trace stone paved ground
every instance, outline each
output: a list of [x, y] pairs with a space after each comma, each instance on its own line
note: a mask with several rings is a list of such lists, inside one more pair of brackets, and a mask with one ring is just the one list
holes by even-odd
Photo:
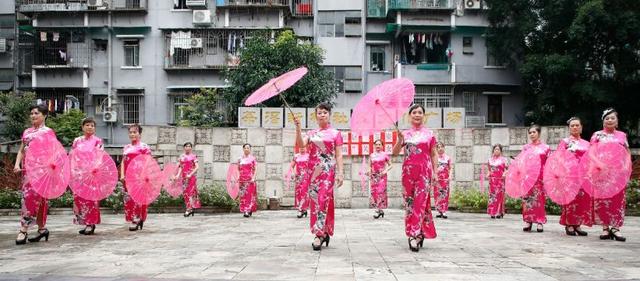
[[555, 216], [550, 217], [544, 233], [522, 233], [520, 215], [508, 215], [504, 220], [491, 220], [483, 214], [450, 213], [449, 220], [437, 220], [438, 238], [426, 241], [425, 246], [419, 253], [409, 252], [403, 230], [402, 210], [388, 210], [384, 219], [373, 220], [370, 210], [340, 210], [336, 215], [336, 233], [327, 249], [315, 253], [310, 246], [312, 237], [308, 230], [308, 219], [295, 219], [295, 211], [263, 211], [246, 220], [237, 214], [198, 215], [185, 219], [179, 214], [151, 214], [143, 231], [132, 234], [126, 229], [121, 215], [104, 215], [96, 236], [79, 236], [69, 215], [50, 216], [51, 241], [15, 246], [14, 241], [18, 222], [16, 217], [0, 217], [0, 280], [266, 280], [537, 280], [640, 280], [640, 218], [627, 218], [627, 226], [623, 229], [629, 242], [598, 241], [598, 228], [589, 229], [589, 237], [567, 237]]

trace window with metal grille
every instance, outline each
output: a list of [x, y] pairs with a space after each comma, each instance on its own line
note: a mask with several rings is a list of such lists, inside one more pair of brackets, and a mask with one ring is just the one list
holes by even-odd
[[370, 70], [373, 71], [385, 71], [385, 50], [383, 46], [371, 46], [370, 61]]
[[132, 95], [126, 94], [124, 95], [119, 95], [118, 99], [120, 100], [121, 108], [122, 108], [123, 124], [136, 124], [134, 123], [141, 124], [141, 112], [143, 96], [141, 95]]
[[37, 100], [37, 103], [45, 104], [52, 115], [59, 113], [63, 113], [71, 109], [77, 109], [84, 111], [84, 89], [58, 88], [52, 88], [50, 89], [38, 89], [35, 91]]
[[169, 116], [168, 124], [177, 124], [184, 118], [183, 109], [182, 107], [188, 105], [186, 99], [193, 93], [189, 92], [180, 92], [178, 93], [173, 93], [168, 96], [169, 100], [169, 113], [168, 118]]
[[420, 104], [427, 108], [433, 108], [450, 107], [453, 103], [453, 94], [452, 87], [448, 86], [416, 86], [416, 94], [414, 98], [414, 102]]
[[124, 66], [131, 66], [136, 67], [140, 66], [139, 61], [139, 53], [140, 49], [139, 40], [128, 40], [124, 41], [124, 51], [125, 59]]
[[174, 9], [188, 9], [187, 5], [186, 4], [186, 0], [174, 0]]
[[466, 113], [475, 113], [475, 105], [476, 93], [474, 92], [463, 92], [463, 104]]

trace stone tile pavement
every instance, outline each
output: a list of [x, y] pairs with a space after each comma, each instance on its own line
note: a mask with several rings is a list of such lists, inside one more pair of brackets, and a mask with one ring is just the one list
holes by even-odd
[[16, 246], [14, 241], [18, 226], [18, 217], [0, 217], [0, 280], [233, 280], [530, 280], [640, 280], [640, 218], [628, 217], [623, 231], [628, 242], [599, 241], [599, 227], [590, 228], [588, 237], [567, 237], [556, 216], [550, 216], [544, 233], [522, 233], [520, 215], [508, 215], [502, 220], [492, 220], [483, 214], [450, 213], [449, 219], [435, 221], [439, 236], [433, 240], [427, 240], [423, 249], [417, 253], [409, 251], [403, 229], [403, 211], [389, 209], [383, 219], [373, 220], [371, 210], [355, 209], [338, 209], [336, 215], [336, 232], [328, 247], [319, 252], [312, 251], [310, 244], [313, 237], [308, 230], [308, 219], [296, 219], [294, 211], [262, 211], [247, 219], [238, 214], [197, 215], [186, 219], [180, 214], [150, 214], [143, 231], [129, 232], [124, 224], [123, 215], [104, 215], [95, 236], [81, 236], [77, 234], [78, 227], [71, 224], [71, 215], [49, 216], [50, 241]]

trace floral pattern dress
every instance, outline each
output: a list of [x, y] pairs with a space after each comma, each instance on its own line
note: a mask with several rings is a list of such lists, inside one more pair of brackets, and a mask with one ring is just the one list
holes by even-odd
[[188, 154], [182, 154], [179, 159], [180, 166], [182, 169], [181, 175], [183, 179], [183, 197], [185, 204], [187, 210], [197, 209], [201, 207], [201, 204], [198, 195], [196, 175], [194, 174], [191, 178], [187, 179], [187, 175], [193, 171], [198, 160], [196, 155], [192, 153]]
[[238, 161], [238, 166], [240, 175], [239, 180], [240, 184], [239, 189], [240, 207], [239, 205], [240, 212], [245, 213], [252, 213], [257, 211], [257, 187], [256, 183], [253, 178], [256, 169], [257, 161], [253, 155], [246, 156], [242, 156]]
[[543, 143], [539, 142], [535, 144], [531, 143], [524, 145], [523, 151], [532, 150], [534, 154], [538, 154], [541, 160], [540, 173], [537, 180], [531, 189], [522, 199], [522, 211], [523, 221], [529, 223], [544, 224], [547, 222], [545, 206], [546, 196], [544, 192], [542, 178], [543, 180], [544, 165], [550, 152], [549, 146]]
[[295, 197], [294, 204], [296, 209], [301, 212], [305, 211], [309, 209], [309, 195], [308, 190], [311, 173], [308, 166], [309, 158], [309, 153], [299, 153], [294, 155], [295, 167], [295, 175], [294, 179], [295, 185]]
[[[88, 200], [74, 194], [74, 204], [73, 209], [75, 216], [73, 220], [73, 224], [84, 225], [91, 225], [100, 224], [101, 220], [99, 201]], [[77, 137], [72, 144], [72, 150], [82, 150], [84, 151], [103, 150], [103, 143], [102, 139], [94, 135], [88, 137], [84, 136]]]
[[[607, 225], [614, 228], [618, 228], [622, 227], [624, 223], [625, 207], [626, 202], [625, 193], [625, 188], [611, 198], [603, 199], [594, 199], [593, 216], [593, 220], [594, 224], [603, 225]], [[602, 131], [595, 132], [590, 141], [591, 145], [601, 142], [612, 142], [617, 143], [625, 147], [629, 147], [627, 140], [626, 134], [620, 131], [615, 130], [611, 133], [606, 132], [605, 130], [600, 130]], [[598, 188], [595, 185], [594, 188]]]
[[390, 160], [390, 156], [386, 153], [382, 152], [378, 153], [376, 152], [370, 155], [371, 169], [371, 185], [370, 189], [371, 194], [370, 201], [370, 208], [372, 208], [380, 210], [388, 208], [387, 183], [387, 174], [382, 172], [386, 170], [387, 164]]
[[[592, 197], [582, 189], [581, 189], [574, 200], [568, 204], [562, 206], [562, 211], [559, 223], [565, 226], [578, 226], [582, 225], [591, 226], [593, 222], [592, 218], [593, 202]], [[566, 150], [574, 154], [576, 158], [580, 159], [585, 156], [589, 148], [590, 144], [589, 142], [580, 138], [569, 137], [561, 140], [558, 146], [558, 150]]]
[[[125, 221], [133, 223], [137, 223], [141, 221], [146, 221], [147, 215], [147, 205], [142, 205], [137, 203], [131, 198], [127, 192], [126, 183], [125, 181], [124, 188], [124, 201]], [[140, 155], [151, 155], [151, 151], [150, 147], [146, 144], [138, 141], [138, 142], [132, 144], [128, 144], [124, 147], [123, 151], [124, 161], [124, 169], [126, 174], [128, 166], [134, 158]]]
[[308, 132], [309, 167], [312, 173], [309, 188], [310, 214], [310, 225], [311, 231], [316, 237], [332, 236], [334, 232], [334, 188], [336, 173], [336, 167], [337, 163], [335, 158], [336, 150], [341, 148], [343, 141], [341, 132], [329, 126], [325, 128], [315, 129]]
[[441, 213], [444, 213], [448, 211], [449, 202], [450, 184], [449, 177], [452, 163], [450, 157], [444, 153], [439, 155], [438, 156], [438, 165], [437, 169], [438, 181], [438, 185], [433, 189], [436, 210]]
[[[35, 223], [44, 227], [46, 224], [48, 208], [48, 200], [40, 196], [33, 188], [27, 179], [26, 175], [24, 157], [22, 164], [23, 173], [22, 188], [21, 213], [21, 218], [20, 222], [23, 227], [27, 227], [31, 226]], [[31, 127], [24, 131], [21, 138], [24, 145], [24, 149], [25, 157], [29, 152], [29, 145], [31, 141], [37, 138], [50, 139], [56, 140], [55, 132], [44, 125], [38, 128]], [[39, 213], [39, 221], [36, 221]]]
[[508, 162], [506, 158], [501, 156], [495, 157], [492, 156], [487, 163], [489, 168], [489, 194], [487, 212], [490, 216], [500, 216], [505, 214], [505, 185], [504, 174], [506, 171], [508, 166]]
[[431, 211], [430, 200], [430, 189], [432, 186], [432, 177], [433, 169], [431, 159], [431, 152], [436, 143], [436, 139], [432, 131], [423, 127], [418, 128], [413, 128], [403, 131], [404, 141], [404, 150], [405, 156], [402, 169], [402, 183], [404, 190], [403, 194], [405, 209], [405, 232], [408, 237], [417, 237], [422, 235], [425, 238], [435, 238], [437, 235]]

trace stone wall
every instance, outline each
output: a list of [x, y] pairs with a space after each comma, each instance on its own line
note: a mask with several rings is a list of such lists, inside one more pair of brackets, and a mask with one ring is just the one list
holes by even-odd
[[[277, 197], [283, 206], [293, 205], [293, 187], [288, 189], [284, 187], [283, 177], [293, 156], [293, 151], [295, 131], [290, 129], [238, 128], [199, 128], [144, 126], [142, 140], [151, 146], [161, 162], [176, 161], [182, 150], [182, 144], [186, 142], [194, 142], [194, 149], [200, 160], [201, 169], [198, 175], [199, 183], [217, 182], [224, 184], [229, 163], [236, 160], [241, 156], [243, 143], [251, 143], [254, 156], [258, 159], [257, 180], [259, 197]], [[447, 153], [454, 163], [453, 188], [477, 188], [482, 164], [490, 157], [492, 144], [501, 143], [507, 156], [515, 156], [527, 142], [527, 129], [522, 127], [515, 128], [469, 129], [441, 129], [435, 130], [438, 140], [443, 142]], [[366, 208], [368, 204], [368, 194], [361, 189], [358, 173], [362, 160], [361, 156], [344, 156], [345, 182], [341, 188], [335, 190], [336, 206], [346, 208]], [[389, 174], [388, 185], [389, 202], [391, 207], [400, 207], [402, 191], [400, 181], [402, 156], [392, 157], [393, 167]], [[544, 127], [541, 132], [542, 140], [554, 148], [560, 140], [568, 134], [566, 127]], [[114, 155], [122, 152], [116, 148], [111, 148]]]

